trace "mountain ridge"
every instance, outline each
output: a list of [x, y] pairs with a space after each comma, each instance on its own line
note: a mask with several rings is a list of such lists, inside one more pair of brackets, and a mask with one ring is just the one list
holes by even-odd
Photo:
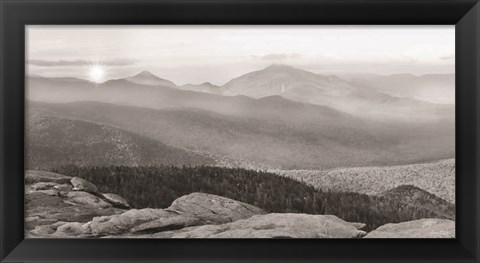
[[149, 85], [160, 86], [173, 87], [171, 88], [177, 87], [175, 83], [172, 82], [172, 81], [161, 78], [154, 74], [148, 71], [144, 70], [132, 76], [123, 79], [136, 84]]
[[[276, 95], [280, 95], [286, 98], [301, 102], [328, 105], [328, 101], [319, 100], [318, 96], [332, 95], [332, 92], [342, 93], [354, 91], [359, 92], [366, 98], [370, 96], [379, 98], [391, 96], [401, 98], [407, 97], [424, 102], [445, 104], [448, 100], [448, 96], [454, 99], [454, 74], [428, 74], [416, 75], [408, 73], [398, 73], [387, 75], [371, 75], [365, 76], [358, 74], [349, 80], [330, 74], [319, 74], [284, 64], [272, 64], [262, 69], [245, 73], [232, 79], [221, 85], [214, 85], [207, 81], [200, 84], [189, 83], [182, 85], [177, 85], [169, 80], [161, 78], [149, 71], [144, 70], [132, 76], [116, 79], [120, 80], [124, 79], [132, 83], [153, 86], [163, 86], [183, 90], [230, 96], [243, 95], [254, 98]], [[264, 83], [247, 83], [240, 88], [232, 87], [237, 82], [245, 81], [241, 79], [258, 77], [263, 74], [274, 74]], [[62, 80], [75, 82], [80, 81], [89, 82], [78, 78], [49, 78], [41, 76], [29, 76], [26, 78], [44, 78], [58, 81]], [[440, 85], [444, 94], [428, 99], [436, 85]], [[294, 84], [299, 81], [288, 80], [287, 76], [295, 78], [296, 74], [309, 81], [303, 84]], [[289, 91], [297, 89], [310, 93], [308, 97], [300, 97]], [[399, 86], [404, 82], [406, 87], [406, 93]], [[386, 80], [394, 83], [392, 88], [389, 83], [385, 83]], [[275, 74], [281, 74], [275, 78]], [[312, 82], [312, 78], [318, 79]]]
[[188, 152], [115, 127], [99, 123], [76, 119], [66, 118], [52, 112], [47, 111], [30, 109], [30, 114], [28, 118], [26, 149], [27, 161], [26, 161], [28, 169], [49, 169], [64, 165], [129, 165], [133, 166], [144, 165], [190, 165], [213, 164], [213, 160], [194, 153]]

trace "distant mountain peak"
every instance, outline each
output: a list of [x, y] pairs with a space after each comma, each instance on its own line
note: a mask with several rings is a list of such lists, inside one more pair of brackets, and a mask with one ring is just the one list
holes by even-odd
[[[245, 74], [230, 81], [223, 85], [224, 95], [234, 96], [237, 95], [246, 95], [254, 98], [258, 98], [276, 95], [289, 96], [286, 92], [290, 92], [293, 100], [310, 103], [312, 96], [321, 97], [327, 95], [338, 96], [346, 96], [353, 93], [353, 88], [347, 83], [336, 76], [332, 75], [328, 76], [321, 75], [308, 71], [283, 64], [273, 64], [263, 69]], [[323, 100], [319, 97], [320, 105], [325, 105]]]
[[213, 84], [209, 82], [205, 82], [200, 85], [205, 86], [214, 87], [217, 85], [213, 85]]
[[126, 80], [137, 84], [148, 85], [160, 85], [168, 87], [175, 87], [174, 83], [168, 80], [161, 78], [154, 74], [148, 71], [142, 71], [137, 74], [133, 76], [126, 78]]
[[159, 77], [149, 71], [143, 70], [145, 71], [142, 71], [135, 75], [134, 77], [146, 77], [159, 78]]
[[294, 67], [284, 64], [273, 64], [269, 66], [264, 69], [265, 70], [276, 70], [274, 71], [283, 70], [290, 70], [295, 69]]

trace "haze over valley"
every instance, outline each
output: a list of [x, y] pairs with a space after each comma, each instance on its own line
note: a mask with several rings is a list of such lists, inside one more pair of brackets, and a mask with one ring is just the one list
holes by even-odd
[[[31, 117], [39, 110], [66, 117], [108, 125], [141, 135], [167, 145], [202, 154], [207, 158], [214, 158], [224, 165], [228, 159], [245, 167], [259, 169], [319, 169], [336, 167], [404, 164], [439, 160], [454, 157], [454, 105], [436, 104], [412, 98], [392, 96], [364, 86], [358, 87], [335, 76], [324, 76], [283, 65], [272, 65], [263, 70], [243, 75], [218, 88], [215, 95], [199, 86], [199, 91], [186, 90], [166, 80], [146, 72], [127, 78], [107, 81], [96, 85], [81, 79], [55, 79], [32, 77], [28, 78]], [[312, 89], [314, 94], [302, 91], [303, 98], [290, 98], [291, 91], [301, 88]], [[323, 97], [314, 103], [303, 100]], [[235, 89], [241, 83], [246, 89]]]

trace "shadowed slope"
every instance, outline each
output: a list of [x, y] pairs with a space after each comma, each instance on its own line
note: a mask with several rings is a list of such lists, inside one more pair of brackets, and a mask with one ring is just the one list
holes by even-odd
[[211, 159], [166, 145], [145, 137], [110, 126], [86, 121], [64, 118], [54, 114], [42, 111], [36, 111], [30, 114], [28, 120], [26, 149], [27, 165], [30, 169], [48, 169], [62, 165], [73, 164], [82, 166], [89, 165], [127, 165], [131, 166], [146, 165], [188, 165], [209, 164], [214, 163]]

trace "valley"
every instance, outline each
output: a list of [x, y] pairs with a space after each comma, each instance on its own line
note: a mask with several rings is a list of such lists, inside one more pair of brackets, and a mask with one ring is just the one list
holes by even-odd
[[[259, 113], [255, 115], [234, 116], [190, 108], [170, 108], [161, 110], [94, 102], [75, 102], [64, 104], [31, 103], [31, 110], [42, 109], [65, 117], [109, 125], [150, 138], [175, 147], [192, 151], [209, 152], [215, 155], [241, 161], [259, 163], [261, 168], [276, 169], [323, 169], [346, 166], [390, 165], [423, 162], [447, 158], [453, 155], [454, 131], [443, 123], [425, 125], [366, 122], [332, 110], [316, 109], [310, 119], [300, 114], [300, 106], [293, 103], [292, 108], [273, 103], [272, 112], [277, 105], [280, 109], [275, 114], [285, 113], [290, 119]], [[250, 110], [256, 109], [251, 105]], [[292, 103], [286, 101], [287, 106]]]

